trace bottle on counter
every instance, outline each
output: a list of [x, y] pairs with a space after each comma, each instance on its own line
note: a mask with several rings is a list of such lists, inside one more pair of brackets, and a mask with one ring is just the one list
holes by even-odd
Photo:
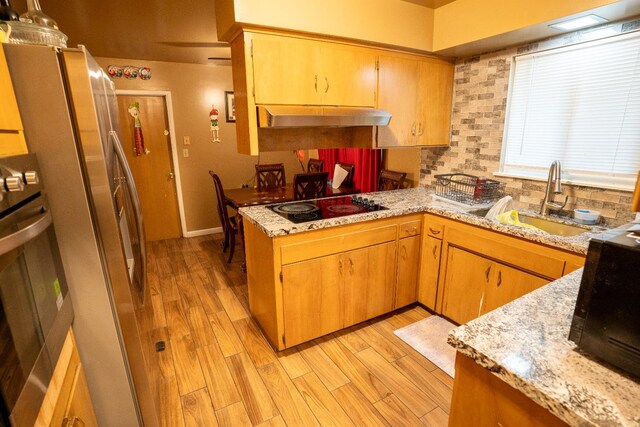
[[18, 21], [19, 17], [18, 13], [12, 8], [9, 0], [0, 0], [0, 21]]
[[20, 21], [30, 23], [34, 23], [39, 25], [53, 28], [57, 30], [59, 29], [56, 21], [44, 13], [43, 13], [39, 4], [39, 0], [27, 0], [28, 11], [19, 16]]

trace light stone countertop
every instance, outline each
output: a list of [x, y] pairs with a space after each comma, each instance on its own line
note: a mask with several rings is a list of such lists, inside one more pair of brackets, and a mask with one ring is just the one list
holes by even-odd
[[468, 356], [509, 384], [572, 426], [640, 426], [640, 382], [612, 367], [598, 362], [577, 350], [576, 344], [568, 340], [568, 336], [583, 270], [580, 269], [450, 332], [448, 342], [460, 352]]
[[587, 232], [574, 237], [564, 237], [552, 235], [545, 232], [508, 225], [466, 213], [477, 208], [448, 202], [435, 196], [430, 190], [421, 187], [408, 189], [360, 194], [360, 196], [371, 199], [389, 209], [353, 215], [296, 224], [279, 215], [263, 205], [244, 208], [239, 209], [243, 218], [254, 224], [268, 236], [273, 237], [379, 219], [392, 217], [420, 212], [430, 213], [482, 227], [576, 253], [586, 254], [589, 239], [605, 229], [598, 227], [584, 227]]

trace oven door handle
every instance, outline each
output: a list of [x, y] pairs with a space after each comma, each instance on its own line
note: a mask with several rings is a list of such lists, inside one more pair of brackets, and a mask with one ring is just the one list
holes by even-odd
[[0, 256], [4, 255], [24, 245], [37, 237], [47, 229], [52, 223], [52, 217], [49, 211], [47, 210], [37, 216], [37, 220], [26, 227], [10, 235], [0, 238]]
[[136, 223], [136, 227], [138, 234], [138, 240], [140, 251], [141, 262], [140, 269], [141, 274], [140, 279], [141, 282], [138, 290], [141, 292], [141, 298], [143, 301], [146, 284], [146, 278], [147, 274], [146, 269], [146, 245], [142, 212], [140, 201], [131, 170], [127, 162], [123, 147], [115, 131], [110, 131], [114, 144], [114, 150], [118, 159], [121, 168], [125, 175], [125, 181], [129, 191], [131, 201], [133, 205], [133, 209]]

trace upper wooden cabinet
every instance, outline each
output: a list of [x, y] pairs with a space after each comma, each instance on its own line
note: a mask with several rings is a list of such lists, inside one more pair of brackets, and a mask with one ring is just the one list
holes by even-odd
[[253, 65], [255, 104], [329, 105], [371, 107], [375, 106], [376, 74], [376, 55], [366, 49], [341, 44], [268, 34], [254, 34], [251, 39], [251, 53]]
[[[440, 59], [357, 45], [345, 42], [313, 39], [302, 35], [274, 33], [257, 30], [244, 30], [230, 41], [232, 59], [238, 153], [257, 155], [259, 151], [279, 151], [284, 149], [350, 147], [357, 148], [444, 145], [449, 143], [453, 74], [453, 65]], [[359, 107], [375, 107], [387, 110], [392, 114], [391, 125], [386, 127], [258, 129], [256, 106], [268, 104]]]
[[23, 127], [11, 80], [9, 71], [2, 45], [0, 45], [0, 101], [0, 135], [0, 157], [27, 153], [27, 149], [23, 131]]
[[385, 109], [393, 115], [389, 126], [378, 128], [377, 147], [430, 146], [447, 146], [450, 140], [450, 124], [452, 101], [453, 75], [453, 67], [451, 63], [434, 58], [420, 58], [398, 54], [379, 55], [379, 91], [378, 108]]

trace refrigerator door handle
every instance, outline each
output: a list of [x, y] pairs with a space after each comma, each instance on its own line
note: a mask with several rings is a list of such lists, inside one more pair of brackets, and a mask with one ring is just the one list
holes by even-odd
[[128, 164], [122, 145], [116, 132], [112, 130], [109, 133], [113, 140], [115, 152], [121, 167], [125, 175], [126, 184], [130, 194], [137, 228], [141, 262], [140, 268], [141, 274], [141, 282], [139, 291], [141, 292], [141, 299], [144, 300], [144, 289], [146, 285], [147, 276], [146, 255], [146, 243], [144, 233], [144, 226], [140, 201], [131, 170]]

